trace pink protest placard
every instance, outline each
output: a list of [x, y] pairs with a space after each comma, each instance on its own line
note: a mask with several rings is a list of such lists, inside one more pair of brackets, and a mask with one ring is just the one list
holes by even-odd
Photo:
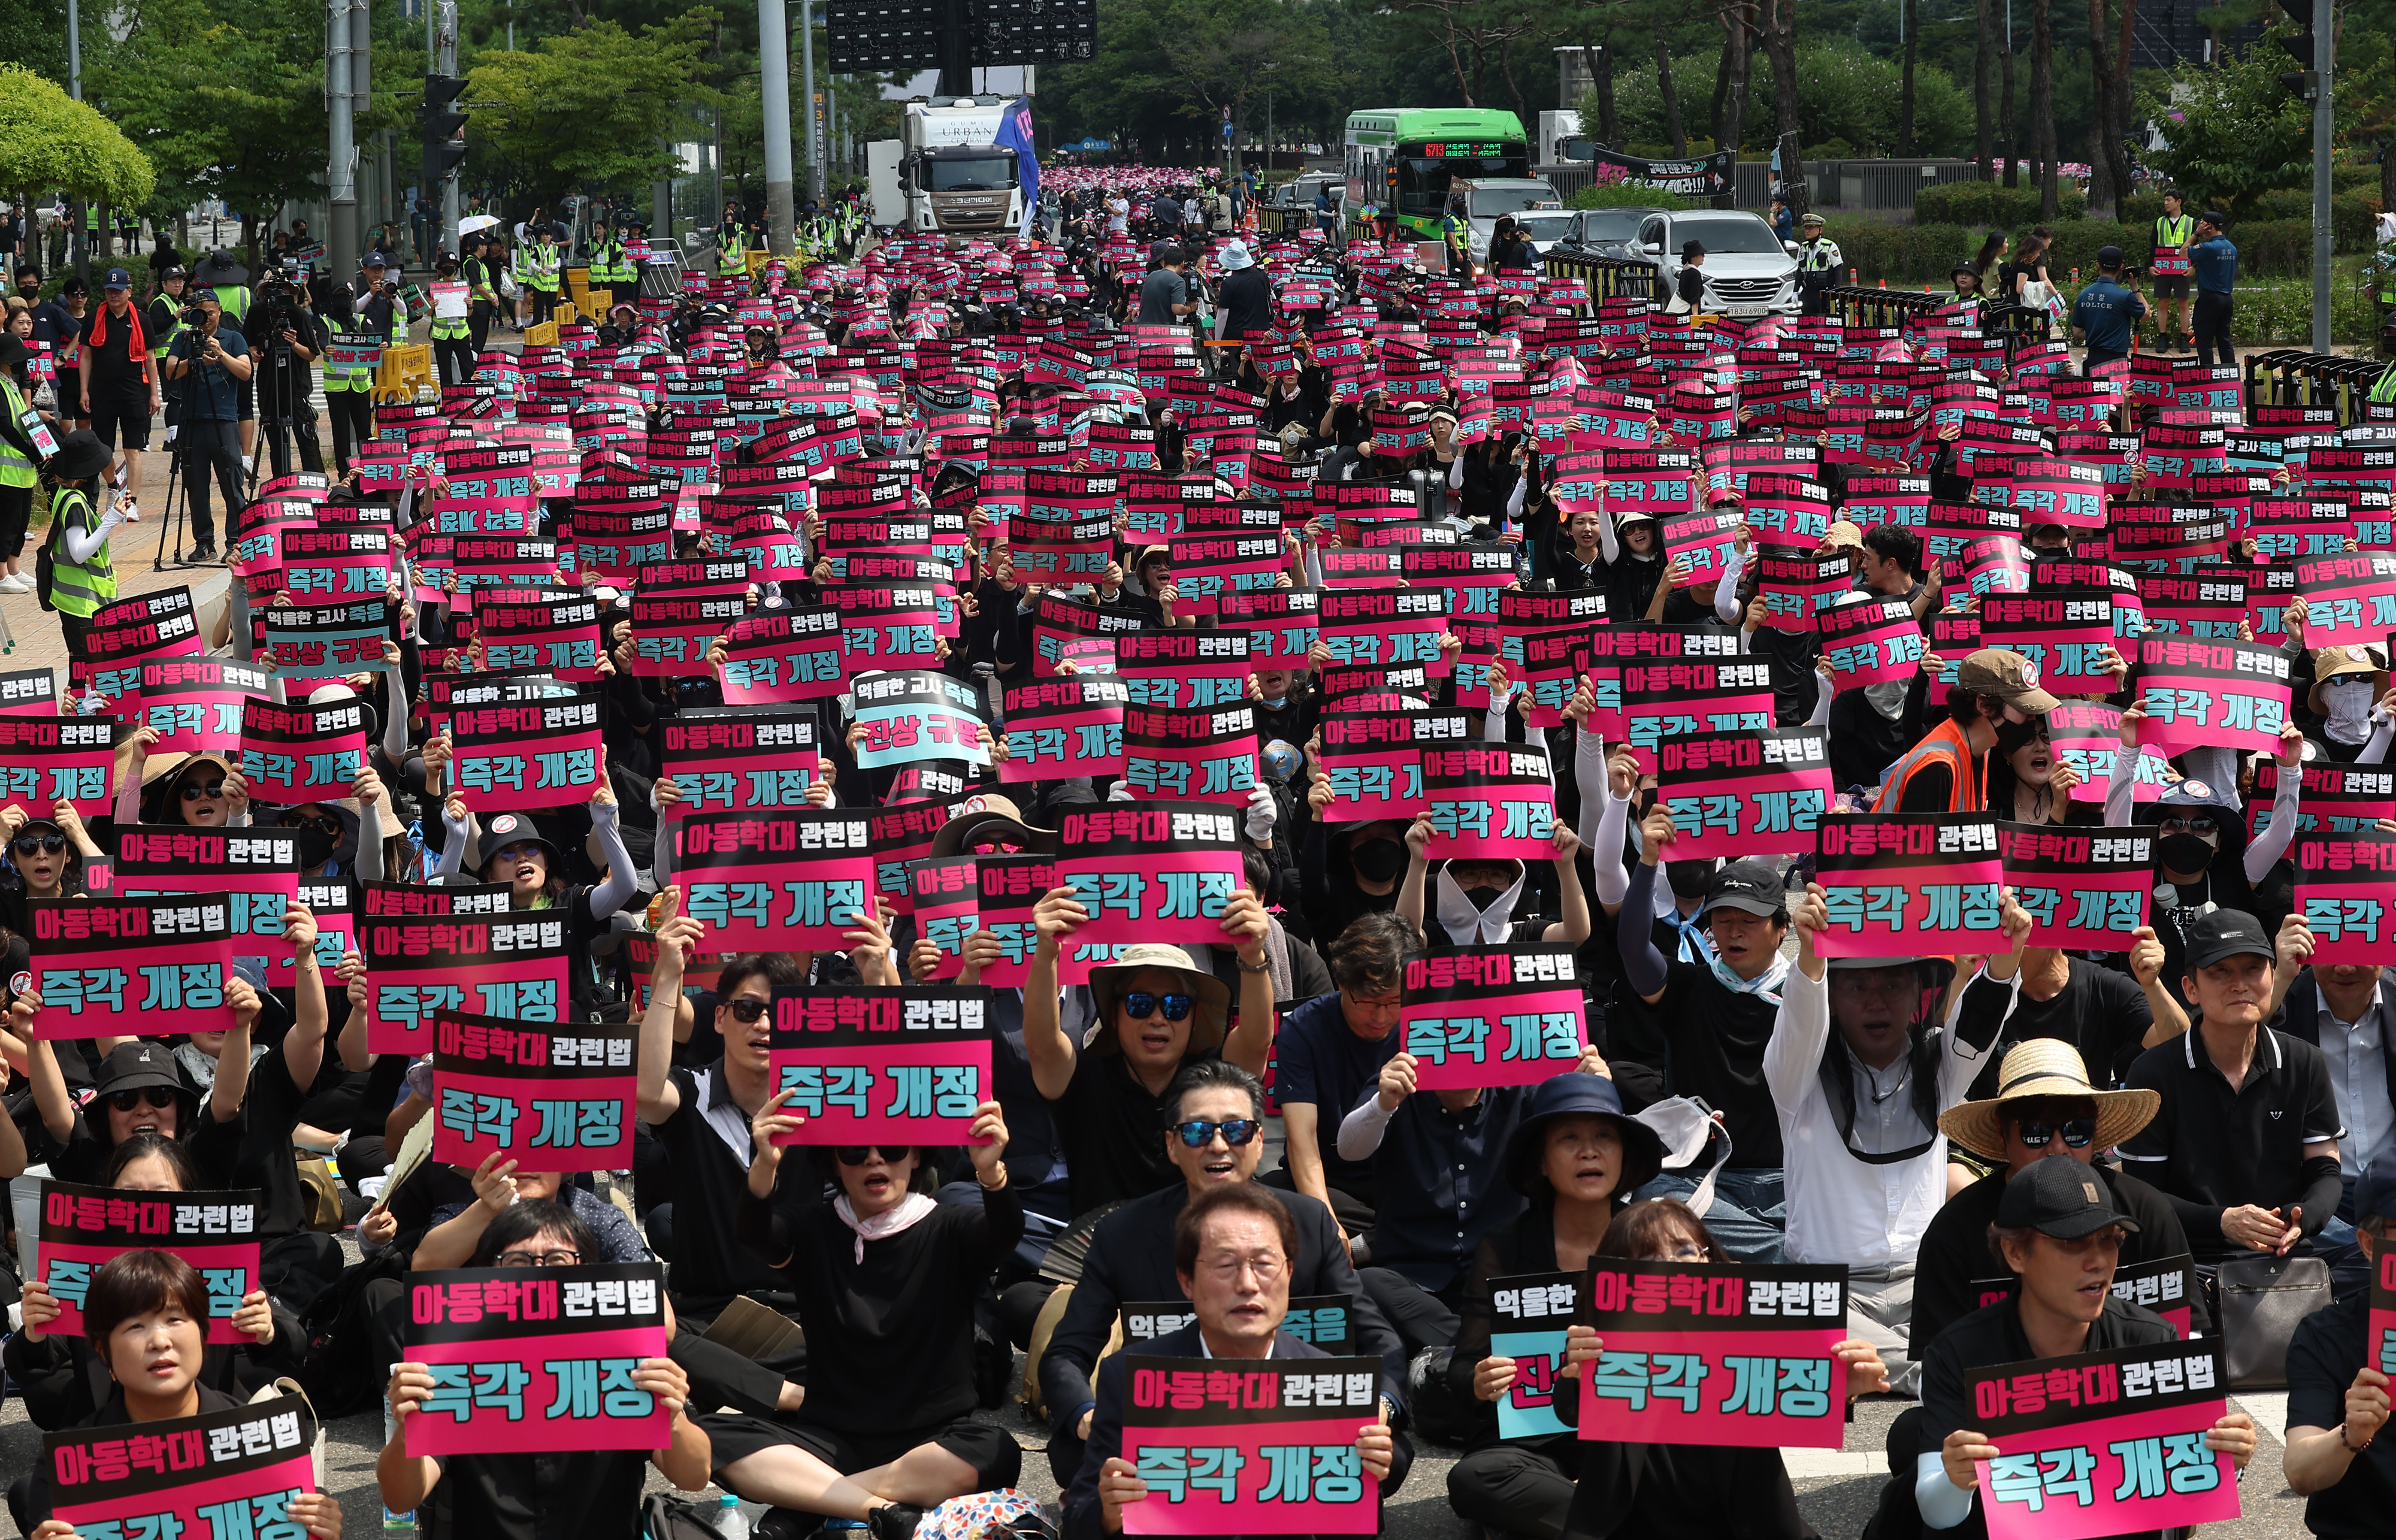
[[189, 589], [180, 587], [119, 600], [100, 606], [91, 617], [80, 655], [70, 658], [70, 687], [114, 698], [134, 693], [140, 685], [142, 660], [205, 653]]
[[2026, 593], [1988, 593], [1979, 607], [1979, 635], [1984, 645], [2003, 647], [2021, 655], [2043, 687], [2054, 693], [2070, 693], [2078, 687], [2096, 694], [2110, 693], [2113, 676], [2104, 670], [2105, 652], [2113, 643], [2112, 603], [2110, 591], [2091, 588], [2039, 589]]
[[664, 721], [659, 747], [661, 777], [672, 777], [680, 799], [661, 811], [669, 819], [707, 812], [757, 813], [779, 808], [805, 806], [818, 770], [817, 715], [811, 705], [753, 706], [685, 709]]
[[483, 645], [483, 667], [489, 669], [538, 669], [566, 683], [586, 683], [600, 679], [599, 660], [609, 649], [605, 645], [599, 604], [592, 598], [536, 598], [520, 590], [485, 589], [476, 591], [473, 617], [474, 636]]
[[747, 614], [746, 582], [731, 585], [693, 584], [634, 591], [632, 608], [633, 673], [645, 677], [703, 676], [707, 670], [706, 657], [713, 642]]
[[287, 1395], [141, 1425], [129, 1438], [126, 1427], [77, 1427], [44, 1435], [44, 1468], [48, 1480], [50, 1515], [84, 1535], [280, 1535], [302, 1531], [286, 1510], [291, 1499], [316, 1491], [313, 1454], [318, 1427], [304, 1396]]
[[2376, 1257], [2369, 1292], [2364, 1363], [2386, 1374], [2396, 1369], [2396, 1252], [2383, 1252]]
[[[998, 942], [1000, 957], [982, 968], [982, 984], [989, 988], [1021, 988], [1038, 938], [1031, 915], [1040, 898], [1061, 883], [1053, 856], [1030, 854], [980, 855], [975, 858], [978, 885], [977, 929]], [[1064, 983], [1086, 982], [1091, 966], [1111, 957], [1111, 948], [1103, 944], [1085, 948], [1070, 940], [1059, 949], [1058, 977]]]
[[845, 936], [871, 902], [876, 882], [870, 819], [863, 812], [809, 808], [784, 809], [769, 816], [715, 813], [693, 815], [672, 823], [673, 871], [684, 888], [683, 911], [709, 923], [708, 949], [723, 951], [846, 949]]
[[1236, 811], [1227, 805], [1132, 801], [1072, 809], [1060, 819], [1056, 862], [1057, 884], [1069, 887], [1090, 917], [1071, 937], [1078, 948], [1121, 946], [1141, 941], [1184, 946], [1222, 940], [1221, 921], [1233, 893], [1247, 885]]
[[1822, 657], [1837, 676], [1837, 689], [1844, 690], [1892, 681], [1909, 681], [1917, 671], [1925, 648], [1923, 633], [1909, 603], [1901, 597], [1888, 597], [1831, 605], [1816, 616]]
[[2143, 828], [2094, 828], [2003, 822], [1997, 825], [2004, 882], [2031, 918], [2033, 927], [2025, 945], [2078, 950], [2127, 951], [2136, 944], [2134, 933], [2146, 923], [2150, 892], [2155, 883], [2150, 830]]
[[722, 694], [727, 706], [800, 702], [836, 697], [845, 689], [844, 623], [840, 612], [829, 605], [759, 612], [732, 621], [723, 633], [726, 657], [721, 669]]
[[1565, 945], [1531, 944], [1510, 946], [1470, 946], [1436, 954], [1414, 954], [1405, 959], [1399, 1029], [1405, 1052], [1417, 1058], [1418, 1090], [1456, 1090], [1537, 1083], [1577, 1066], [1586, 1038], [1582, 995], [1574, 972], [1573, 949]]
[[1660, 530], [1668, 559], [1675, 563], [1687, 558], [1690, 584], [1698, 584], [1710, 591], [1737, 551], [1737, 534], [1745, 524], [1744, 513], [1737, 507], [1707, 508], [1663, 514]]
[[224, 990], [233, 950], [232, 907], [224, 895], [190, 897], [30, 899], [33, 989], [42, 996], [42, 1008], [33, 1026], [33, 1038], [54, 1040], [112, 1036], [165, 1036], [232, 1029], [234, 1013]]
[[1137, 797], [1168, 797], [1245, 805], [1257, 782], [1257, 732], [1254, 706], [1244, 700], [1205, 710], [1173, 710], [1128, 705], [1124, 715], [1124, 782]]
[[1424, 749], [1421, 761], [1426, 809], [1433, 831], [1425, 848], [1426, 858], [1494, 857], [1530, 861], [1553, 859], [1553, 789], [1548, 754], [1537, 746], [1481, 742]]
[[1600, 1259], [1589, 1278], [1587, 1324], [1594, 1325], [1602, 1343], [1600, 1358], [1583, 1368], [1577, 1433], [1580, 1440], [1730, 1447], [1839, 1447], [1844, 1435], [1844, 1371], [1830, 1348], [1846, 1335], [1846, 1272], [1843, 1266], [1768, 1266]]
[[1818, 615], [1853, 588], [1853, 561], [1847, 554], [1783, 553], [1766, 551], [1757, 558], [1759, 591], [1766, 604], [1765, 626], [1785, 632], [1811, 632], [1817, 630]]
[[1244, 702], [1250, 664], [1250, 638], [1245, 631], [1203, 631], [1182, 628], [1141, 631], [1115, 637], [1116, 670], [1128, 686], [1130, 704], [1169, 710], [1203, 710]]
[[[2383, 819], [2396, 819], [2396, 767], [2373, 764], [2349, 764], [2332, 761], [2303, 763], [2301, 767], [2301, 789], [2295, 818], [2297, 833], [2331, 836], [2370, 831]], [[2271, 827], [2279, 778], [2286, 771], [2274, 759], [2258, 762], [2247, 816], [2251, 839]]]
[[59, 714], [58, 683], [54, 670], [37, 668], [29, 670], [0, 671], [0, 715], [49, 717]]
[[444, 1009], [436, 1015], [433, 1046], [434, 1132], [433, 1161], [471, 1169], [495, 1153], [513, 1161], [521, 1170], [573, 1172], [618, 1168], [631, 1155], [638, 1023], [540, 1022], [465, 1014]]
[[920, 1144], [964, 1145], [980, 1102], [993, 1096], [989, 989], [985, 987], [810, 989], [776, 993], [768, 1054], [769, 1085], [794, 1093], [785, 1106], [806, 1120], [800, 1129], [776, 1142], [790, 1145]]
[[978, 858], [966, 856], [943, 860], [921, 859], [908, 863], [906, 870], [912, 907], [919, 936], [936, 947], [939, 957], [925, 978], [936, 982], [953, 980], [962, 973], [964, 943], [979, 930]]
[[2396, 938], [2396, 836], [2373, 828], [2341, 835], [2300, 834], [2296, 843], [2296, 900], [2314, 940], [2313, 961], [2318, 964], [2375, 963], [2389, 956], [2391, 940]]
[[589, 802], [603, 775], [600, 688], [595, 685], [571, 685], [534, 680], [512, 689], [501, 702], [459, 707], [452, 712], [449, 728], [455, 753], [450, 768], [451, 780], [470, 810], [477, 814], [568, 806]]
[[2303, 638], [2309, 650], [2348, 644], [2384, 645], [2390, 631], [2396, 631], [2396, 551], [2361, 551], [2300, 560], [2296, 564], [2298, 591], [2308, 605]]
[[2002, 1452], [1996, 1458], [1977, 1463], [1979, 1502], [1990, 1540], [2075, 1540], [2237, 1520], [2242, 1512], [2233, 1456], [2205, 1448], [2204, 1434], [2226, 1412], [2228, 1382], [2216, 1339], [2153, 1344], [1975, 1369], [1971, 1374], [1973, 1426]]
[[1673, 817], [1678, 837], [1671, 847], [1671, 859], [1741, 858], [1755, 855], [1799, 854], [1814, 849], [1817, 820], [1830, 810], [1833, 791], [1826, 729], [1807, 726], [1737, 733], [1703, 733], [1665, 739], [1655, 749], [1659, 800]]
[[265, 670], [227, 660], [204, 657], [182, 657], [145, 662], [138, 701], [128, 705], [126, 715], [135, 724], [151, 726], [160, 735], [150, 754], [237, 750], [241, 741], [244, 700], [271, 697], [273, 677]]
[[71, 717], [0, 716], [0, 804], [17, 803], [46, 818], [56, 802], [70, 801], [83, 818], [92, 820], [108, 816], [114, 759], [113, 741], [117, 723], [114, 717], [74, 718]]
[[1832, 814], [1822, 818], [1818, 829], [1817, 879], [1825, 889], [1830, 925], [1817, 936], [1817, 951], [1823, 957], [1927, 956], [1986, 951], [1999, 940], [2002, 868], [1993, 817], [1967, 814]]
[[[1769, 663], [1739, 655], [1707, 654], [1667, 659], [1622, 662], [1615, 671], [1615, 697], [1622, 712], [1619, 734], [1606, 734], [1608, 743], [1627, 744], [1644, 769], [1654, 769], [1656, 749], [1671, 737], [1711, 732], [1759, 732], [1773, 725], [1773, 700]], [[1632, 648], [1663, 640], [1655, 633], [1671, 628], [1648, 628], [1645, 636], [1606, 635], [1617, 628], [1607, 627], [1597, 631], [1598, 639], [1614, 643], [1617, 657], [1632, 657]], [[1609, 681], [1601, 668], [1594, 678], [1601, 710], [1607, 704]], [[1692, 651], [1737, 639], [1719, 636], [1685, 639]]]
[[1125, 681], [1096, 673], [1039, 679], [1009, 687], [1005, 694], [1005, 756], [998, 767], [1001, 784], [1016, 784], [1075, 776], [1121, 776], [1124, 766], [1124, 720], [1130, 695]]
[[2139, 642], [2136, 686], [2147, 715], [2140, 738], [2170, 752], [2208, 744], [2276, 753], [2290, 708], [2290, 661], [2279, 646], [2232, 640], [2149, 636]]
[[[2121, 710], [2096, 701], [2066, 699], [2048, 714], [2050, 746], [2057, 761], [2071, 767], [2080, 777], [2070, 791], [2071, 802], [2104, 802], [2119, 741]], [[2142, 745], [2133, 767], [2134, 801], [2143, 803], [2155, 802], [2166, 784], [2166, 755], [2151, 744]]]
[[656, 1263], [419, 1271], [406, 1275], [409, 1310], [404, 1342], [405, 1360], [432, 1366], [435, 1386], [419, 1409], [406, 1419], [410, 1454], [508, 1454], [615, 1449], [656, 1452], [670, 1445], [672, 1414], [632, 1381], [639, 1361], [666, 1355], [664, 1268]]
[[354, 697], [324, 705], [279, 705], [267, 698], [245, 699], [238, 765], [253, 800], [265, 804], [298, 805], [346, 798], [365, 762], [367, 710], [365, 700]]
[[1438, 642], [1447, 629], [1448, 597], [1443, 590], [1379, 588], [1325, 591], [1320, 602], [1318, 626], [1320, 638], [1334, 666], [1383, 668], [1418, 666], [1437, 671], [1443, 663]]
[[446, 912], [414, 899], [402, 885], [366, 883], [359, 935], [367, 975], [369, 1051], [421, 1055], [434, 1050], [434, 1020], [441, 1012], [473, 1011], [487, 1016], [543, 1023], [561, 1020], [567, 1005], [566, 927], [557, 910], [512, 910], [503, 883], [432, 890], [455, 906]]
[[259, 1193], [255, 1190], [147, 1192], [40, 1180], [38, 1248], [33, 1271], [60, 1307], [59, 1318], [44, 1329], [47, 1335], [85, 1336], [83, 1312], [94, 1273], [122, 1252], [136, 1249], [163, 1251], [180, 1256], [200, 1273], [207, 1291], [206, 1341], [212, 1344], [245, 1344], [253, 1340], [233, 1330], [233, 1318], [246, 1294], [260, 1287]]
[[1502, 591], [1498, 597], [1499, 654], [1521, 694], [1521, 710], [1526, 725], [1541, 728], [1556, 726], [1565, 721], [1562, 709], [1571, 700], [1590, 655], [1589, 631], [1607, 621], [1605, 596], [1595, 590], [1559, 593]]
[[1380, 1360], [1368, 1358], [1244, 1360], [1235, 1371], [1214, 1360], [1165, 1358], [1126, 1353], [1122, 1454], [1140, 1468], [1148, 1495], [1122, 1510], [1124, 1532], [1135, 1535], [1374, 1534], [1380, 1527], [1379, 1493], [1353, 1448], [1358, 1430], [1378, 1421]]
[[1332, 787], [1332, 800], [1319, 816], [1328, 824], [1370, 822], [1387, 818], [1411, 819], [1427, 808], [1420, 770], [1424, 748], [1468, 743], [1478, 736], [1471, 713], [1424, 710], [1334, 711], [1321, 717], [1319, 762]]
[[[113, 865], [113, 896], [142, 898], [164, 895], [220, 895], [228, 901], [233, 957], [260, 962], [275, 985], [291, 984], [294, 955], [281, 944], [286, 910], [301, 895], [297, 831], [284, 828], [211, 828], [179, 826], [118, 826]], [[320, 940], [331, 923], [328, 915], [320, 929]]]

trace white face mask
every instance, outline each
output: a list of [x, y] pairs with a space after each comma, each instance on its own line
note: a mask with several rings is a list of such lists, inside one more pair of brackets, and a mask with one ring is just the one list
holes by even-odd
[[2324, 729], [2327, 737], [2346, 745], [2361, 745], [2369, 736], [2369, 714], [2373, 700], [2373, 675], [2359, 673], [2338, 676], [2319, 686], [2327, 719]]

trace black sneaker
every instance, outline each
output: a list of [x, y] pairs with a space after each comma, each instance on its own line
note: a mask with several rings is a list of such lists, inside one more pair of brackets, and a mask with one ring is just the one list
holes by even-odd
[[203, 543], [194, 547], [186, 560], [194, 563], [211, 563], [219, 560], [217, 549], [212, 543]]
[[872, 1540], [912, 1540], [925, 1514], [925, 1510], [916, 1507], [893, 1503], [870, 1510], [867, 1528]]

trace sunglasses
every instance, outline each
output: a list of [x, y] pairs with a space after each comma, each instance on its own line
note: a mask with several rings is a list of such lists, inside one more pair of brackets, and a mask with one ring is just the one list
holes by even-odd
[[180, 800], [187, 803], [198, 801], [220, 799], [224, 794], [224, 782], [220, 779], [213, 782], [204, 783], [188, 783], [180, 789]]
[[860, 1147], [834, 1147], [832, 1152], [835, 1160], [842, 1165], [854, 1167], [862, 1165], [878, 1154], [885, 1162], [894, 1165], [907, 1157], [913, 1147], [890, 1147], [864, 1146]]
[[737, 999], [722, 1003], [722, 1008], [730, 1014], [735, 1020], [743, 1024], [753, 1024], [769, 1009], [770, 1002], [749, 999]]
[[1253, 1120], [1237, 1118], [1225, 1120], [1192, 1120], [1174, 1125], [1174, 1131], [1187, 1148], [1201, 1148], [1210, 1144], [1218, 1132], [1226, 1143], [1232, 1148], [1242, 1148], [1252, 1142], [1261, 1131], [1262, 1123]]
[[2018, 1138], [2026, 1148], [2043, 1148], [2059, 1131], [2066, 1146], [2074, 1148], [2085, 1148], [2093, 1141], [2096, 1122], [2093, 1116], [2079, 1116], [2057, 1124], [2037, 1120], [2024, 1120], [2017, 1125]]
[[153, 1109], [163, 1109], [176, 1105], [177, 1095], [171, 1088], [159, 1086], [118, 1090], [108, 1094], [107, 1102], [116, 1111], [129, 1113], [145, 1105]]
[[65, 849], [67, 841], [61, 833], [40, 834], [17, 837], [12, 843], [12, 849], [20, 856], [31, 856], [37, 854], [58, 855]]
[[1121, 997], [1122, 1007], [1132, 1018], [1144, 1020], [1150, 1017], [1161, 1005], [1165, 1018], [1169, 1021], [1181, 1021], [1189, 1016], [1192, 1007], [1192, 997], [1183, 994], [1165, 994], [1161, 996], [1143, 991], [1130, 991]]
[[2202, 835], [2213, 833], [2216, 829], [2216, 819], [2209, 816], [2189, 816], [2167, 815], [2159, 820], [2159, 829], [2165, 831], [2183, 831]]
[[505, 846], [486, 858], [486, 864], [491, 861], [515, 861], [534, 856], [541, 856], [545, 858], [546, 853], [541, 845], [527, 843]]

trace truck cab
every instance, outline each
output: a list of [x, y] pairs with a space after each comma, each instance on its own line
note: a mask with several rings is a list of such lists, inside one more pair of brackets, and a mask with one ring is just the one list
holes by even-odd
[[898, 180], [910, 231], [995, 235], [1020, 229], [1024, 211], [1015, 151], [995, 144], [1002, 115], [1012, 99], [996, 97], [983, 101], [970, 97], [908, 101], [903, 112]]

